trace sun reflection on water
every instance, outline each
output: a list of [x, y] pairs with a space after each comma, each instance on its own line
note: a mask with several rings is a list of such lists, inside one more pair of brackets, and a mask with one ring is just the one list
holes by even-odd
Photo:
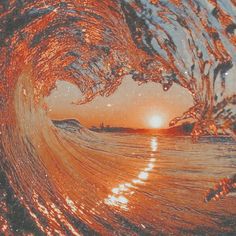
[[151, 148], [153, 152], [156, 152], [158, 148], [158, 146], [157, 137], [152, 137], [151, 142]]
[[[150, 172], [153, 170], [154, 166], [154, 162], [156, 161], [155, 155], [156, 154], [152, 153], [150, 155], [151, 157], [148, 162], [145, 168], [138, 173], [137, 178], [133, 179], [132, 179], [130, 183], [122, 183], [120, 184], [116, 187], [111, 190], [112, 194], [108, 195], [108, 197], [104, 199], [104, 203], [108, 205], [113, 206], [119, 207], [124, 210], [129, 210], [128, 205], [129, 202], [128, 197], [134, 194], [134, 189], [140, 186], [137, 185], [144, 184], [148, 180]], [[153, 136], [150, 142], [150, 147], [152, 152], [156, 152], [158, 148], [158, 145], [157, 138]]]

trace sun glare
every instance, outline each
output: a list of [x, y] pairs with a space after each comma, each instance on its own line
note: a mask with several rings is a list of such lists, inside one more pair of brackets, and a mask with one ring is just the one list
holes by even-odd
[[155, 116], [151, 116], [149, 119], [149, 124], [151, 128], [160, 128], [162, 126], [163, 122], [162, 118], [160, 117], [162, 116], [156, 115]]

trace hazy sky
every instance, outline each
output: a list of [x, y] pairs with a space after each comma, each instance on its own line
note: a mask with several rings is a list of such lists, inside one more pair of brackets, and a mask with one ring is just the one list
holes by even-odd
[[49, 110], [48, 114], [53, 119], [59, 119], [74, 118], [80, 121], [84, 125], [88, 127], [93, 125], [98, 126], [102, 121], [106, 125], [139, 128], [150, 128], [150, 120], [152, 116], [159, 116], [162, 120], [162, 127], [167, 127], [170, 120], [176, 116], [180, 115], [192, 105], [192, 99], [190, 94], [184, 89], [177, 85], [175, 85], [166, 92], [164, 92], [160, 84], [150, 82], [139, 86], [138, 83], [127, 77], [123, 81], [119, 88], [110, 97], [97, 97], [89, 103], [82, 105], [74, 105], [70, 103], [80, 98], [80, 91], [74, 86], [69, 83], [61, 81], [57, 83], [57, 87], [47, 99]]

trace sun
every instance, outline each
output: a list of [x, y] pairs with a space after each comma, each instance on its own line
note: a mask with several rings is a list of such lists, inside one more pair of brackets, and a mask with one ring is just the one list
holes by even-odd
[[163, 122], [163, 120], [161, 116], [159, 115], [154, 115], [150, 117], [149, 120], [149, 124], [151, 128], [160, 128], [162, 126]]

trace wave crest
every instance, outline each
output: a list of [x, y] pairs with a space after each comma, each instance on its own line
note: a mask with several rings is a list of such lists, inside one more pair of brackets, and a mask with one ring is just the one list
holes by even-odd
[[[118, 88], [124, 78], [129, 75], [140, 84], [152, 81], [161, 84], [166, 92], [172, 85], [179, 85], [188, 90], [193, 96], [194, 106], [181, 116], [174, 119], [170, 124], [174, 125], [180, 120], [192, 118], [196, 121], [193, 133], [196, 136], [207, 133], [217, 134], [219, 130], [234, 136], [236, 95], [234, 78], [236, 58], [235, 14], [236, 6], [234, 1], [166, 1], [162, 0], [82, 1], [38, 1], [1, 1], [0, 6], [0, 114], [1, 128], [0, 157], [3, 181], [0, 185], [5, 197], [2, 204], [4, 211], [0, 215], [0, 220], [4, 226], [1, 232], [8, 233], [25, 226], [11, 219], [11, 203], [17, 201], [25, 210], [19, 210], [26, 214], [32, 227], [40, 233], [55, 234], [95, 234], [99, 232], [109, 233], [118, 228], [124, 234], [127, 227], [136, 233], [140, 232], [135, 223], [129, 220], [129, 213], [125, 214], [118, 208], [114, 211], [109, 205], [104, 208], [100, 205], [101, 199], [109, 199], [109, 180], [113, 178], [113, 183], [119, 183], [124, 177], [125, 166], [129, 163], [131, 167], [141, 166], [141, 161], [136, 160], [135, 165], [132, 158], [118, 163], [115, 157], [119, 156], [119, 147], [102, 150], [110, 140], [106, 136], [94, 134], [83, 127], [79, 127], [75, 136], [55, 127], [46, 115], [43, 106], [43, 98], [49, 95], [58, 80], [65, 80], [76, 85], [82, 92], [83, 98], [77, 102], [78, 105], [89, 102], [96, 96], [109, 96]], [[126, 174], [130, 180], [135, 175], [131, 168]], [[126, 198], [114, 198], [119, 203], [126, 203]], [[116, 163], [119, 167], [111, 166], [112, 162]], [[146, 172], [139, 175], [145, 179]], [[109, 155], [109, 151], [114, 153], [114, 158]], [[166, 226], [168, 233], [172, 230]], [[124, 185], [128, 190], [130, 185]], [[141, 232], [146, 233], [144, 227]], [[8, 201], [11, 195], [12, 202]], [[121, 169], [124, 173], [119, 175]], [[123, 223], [117, 223], [115, 219]]]

